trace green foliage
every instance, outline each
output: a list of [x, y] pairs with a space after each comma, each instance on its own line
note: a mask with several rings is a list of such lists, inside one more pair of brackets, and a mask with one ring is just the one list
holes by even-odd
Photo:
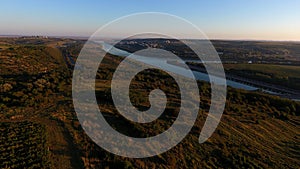
[[46, 135], [44, 126], [39, 124], [27, 121], [22, 122], [1, 122], [0, 125], [0, 168], [10, 168], [14, 169], [23, 168], [49, 168], [48, 157], [47, 155], [48, 153], [46, 142]]

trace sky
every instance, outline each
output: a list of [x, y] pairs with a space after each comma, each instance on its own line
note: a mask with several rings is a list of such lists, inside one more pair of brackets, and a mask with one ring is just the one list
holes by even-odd
[[199, 28], [211, 39], [231, 39], [254, 40], [287, 40], [300, 41], [300, 0], [207, 0], [203, 1], [199, 0], [190, 1], [178, 0], [100, 0], [92, 0], [88, 1], [80, 0], [50, 0], [46, 1], [30, 0], [2, 0], [0, 3], [0, 35], [25, 35], [70, 36], [90, 36], [103, 25], [120, 17], [131, 14], [141, 12], [162, 12], [167, 13], [181, 17], [191, 22]]

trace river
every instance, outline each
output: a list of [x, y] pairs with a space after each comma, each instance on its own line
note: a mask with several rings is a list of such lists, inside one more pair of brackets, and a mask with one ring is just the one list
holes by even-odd
[[[132, 55], [132, 58], [136, 60], [156, 67], [162, 69], [166, 71], [169, 71], [176, 74], [191, 78], [196, 78], [196, 80], [200, 80], [209, 82], [209, 78], [208, 74], [196, 71], [191, 71], [194, 75], [194, 77], [190, 77], [189, 74], [185, 68], [172, 64], [168, 64], [167, 60], [168, 61], [172, 61], [173, 60], [169, 59], [154, 57], [147, 57], [133, 54], [123, 50], [116, 48], [110, 44], [98, 41], [96, 42], [102, 44], [102, 49], [108, 53], [119, 56], [127, 57], [126, 56]], [[236, 88], [248, 90], [257, 90], [258, 88], [240, 83], [234, 81], [228, 80], [226, 80], [227, 85]], [[186, 61], [182, 61], [183, 64]], [[217, 79], [220, 77], [214, 77]]]

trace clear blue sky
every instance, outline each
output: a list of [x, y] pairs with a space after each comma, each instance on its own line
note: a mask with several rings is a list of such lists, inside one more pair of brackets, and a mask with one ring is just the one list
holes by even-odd
[[209, 38], [232, 39], [254, 39], [277, 40], [300, 40], [300, 0], [294, 0], [207, 0], [203, 1], [199, 0], [190, 1], [178, 0], [100, 0], [91, 1], [77, 0], [50, 0], [46, 1], [30, 0], [2, 0], [0, 6], [0, 34], [5, 35], [9, 34], [18, 35], [60, 35], [83, 36], [89, 36], [101, 26], [108, 22], [118, 18], [122, 16], [138, 12], [164, 12], [179, 16], [188, 20], [196, 25], [206, 33]]

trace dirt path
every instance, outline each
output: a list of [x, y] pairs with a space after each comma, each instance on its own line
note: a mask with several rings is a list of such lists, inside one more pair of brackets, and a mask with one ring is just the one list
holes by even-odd
[[47, 139], [50, 153], [49, 158], [51, 162], [51, 168], [55, 169], [82, 168], [82, 160], [80, 159], [79, 152], [74, 144], [69, 132], [58, 122], [53, 120], [41, 119], [39, 121], [44, 124], [46, 125], [47, 135]]

